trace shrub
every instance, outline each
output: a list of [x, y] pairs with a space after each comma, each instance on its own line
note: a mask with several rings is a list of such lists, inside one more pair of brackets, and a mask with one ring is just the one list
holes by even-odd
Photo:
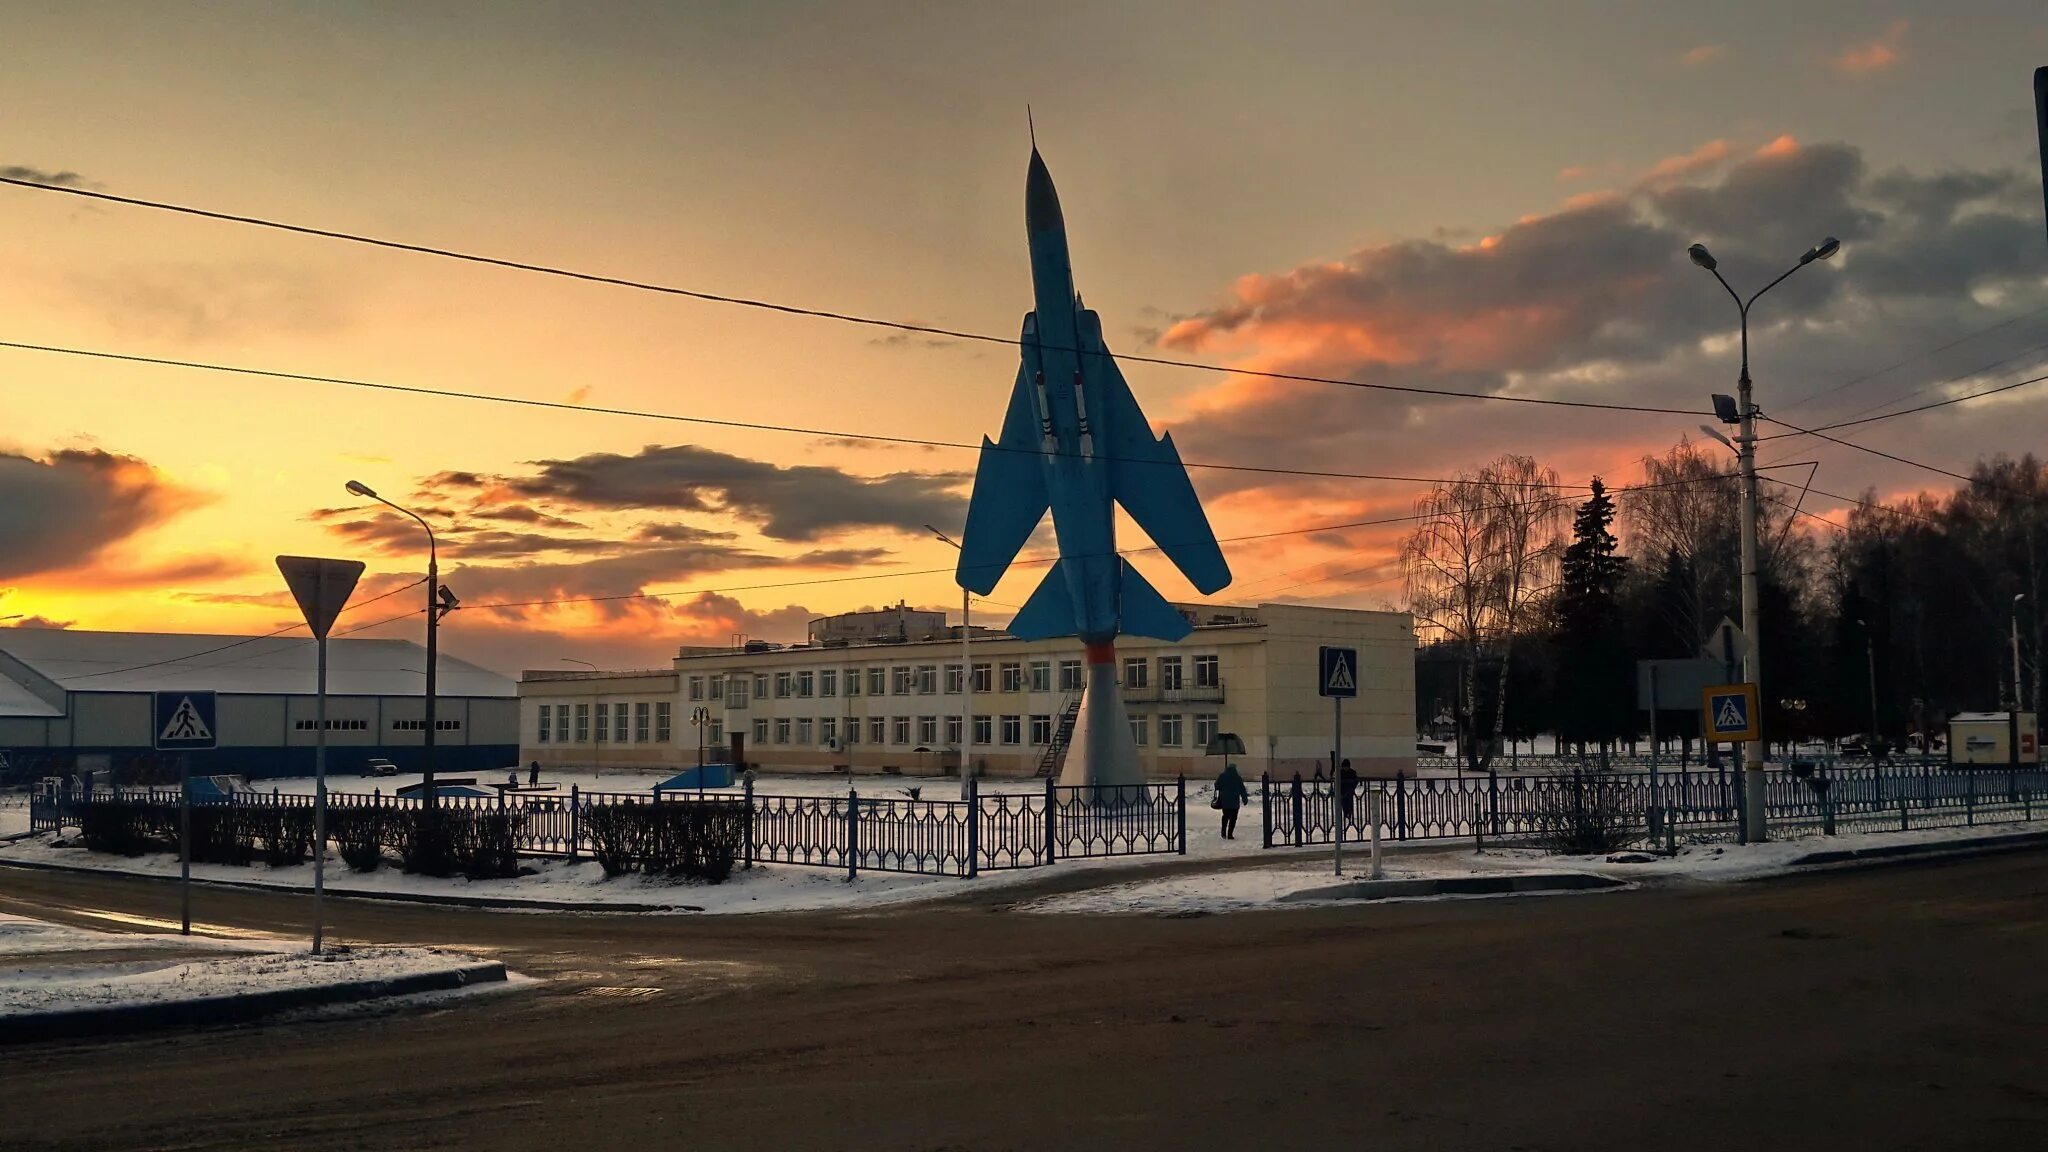
[[337, 844], [340, 855], [349, 868], [359, 872], [373, 872], [383, 863], [383, 848], [398, 813], [381, 807], [351, 807], [329, 808], [328, 817], [328, 833]]
[[274, 867], [305, 864], [311, 852], [314, 827], [314, 813], [311, 807], [266, 806], [250, 808], [250, 814], [255, 817], [254, 838], [260, 843], [265, 862]]
[[479, 809], [449, 806], [445, 802], [431, 810], [421, 809], [408, 813], [409, 818], [398, 824], [400, 857], [407, 872], [436, 876], [461, 874], [471, 879], [509, 878], [518, 875], [517, 853], [518, 839], [525, 825], [525, 814], [515, 810]]
[[[135, 856], [162, 848], [160, 805], [142, 801], [122, 800], [96, 800], [78, 807], [81, 836], [88, 850], [126, 856]], [[176, 807], [172, 804], [172, 842], [175, 846]]]
[[695, 878], [718, 884], [728, 878], [744, 844], [749, 813], [744, 801], [683, 799], [641, 803], [597, 804], [585, 808], [578, 819], [593, 843], [593, 854], [610, 878], [635, 869], [650, 874]]
[[1623, 780], [1600, 773], [1579, 771], [1568, 777], [1553, 777], [1539, 795], [1534, 816], [1538, 842], [1550, 852], [1569, 855], [1603, 854], [1629, 847], [1639, 834], [1638, 822], [1630, 804]]

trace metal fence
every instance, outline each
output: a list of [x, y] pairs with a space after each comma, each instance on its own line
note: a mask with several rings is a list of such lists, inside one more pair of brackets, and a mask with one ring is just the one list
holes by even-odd
[[[1331, 843], [1341, 807], [1345, 839], [1369, 837], [1367, 793], [1379, 793], [1381, 836], [1393, 840], [1476, 839], [1528, 840], [1557, 825], [1574, 804], [1585, 804], [1588, 788], [1647, 836], [1653, 811], [1676, 838], [1717, 839], [1733, 834], [1740, 824], [1742, 773], [1732, 767], [1721, 772], [1578, 772], [1537, 776], [1494, 773], [1456, 778], [1360, 777], [1349, 804], [1328, 778], [1260, 779], [1264, 846]], [[1829, 832], [1897, 830], [2026, 821], [2048, 813], [2048, 772], [2040, 768], [1940, 768], [1926, 763], [1861, 767], [1819, 766], [1806, 776], [1781, 768], [1766, 772], [1766, 819], [1772, 827]]]
[[[982, 794], [974, 781], [965, 800], [938, 800], [892, 796], [862, 796], [851, 786], [845, 796], [799, 796], [756, 792], [751, 781], [739, 792], [749, 816], [741, 864], [776, 863], [845, 869], [850, 876], [867, 871], [973, 876], [982, 871], [1046, 866], [1059, 860], [1186, 852], [1185, 780], [1127, 786], [1067, 787], [1047, 781], [1042, 792]], [[571, 788], [567, 794], [548, 795], [506, 790], [495, 796], [440, 796], [438, 806], [455, 811], [515, 811], [525, 817], [515, 825], [516, 847], [521, 854], [575, 858], [594, 850], [585, 815], [598, 806], [638, 804], [687, 804], [699, 801], [697, 793], [600, 793]], [[77, 825], [79, 806], [116, 798], [175, 805], [180, 797], [176, 788], [81, 792], [48, 788], [31, 797], [31, 830], [41, 832]], [[331, 807], [418, 810], [419, 797], [328, 791]], [[240, 792], [207, 802], [309, 808], [313, 795], [273, 792]], [[712, 792], [701, 799], [725, 804], [737, 799], [731, 792]]]

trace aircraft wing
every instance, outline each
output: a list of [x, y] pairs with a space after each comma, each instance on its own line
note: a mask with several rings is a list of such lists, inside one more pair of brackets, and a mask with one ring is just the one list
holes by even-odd
[[1098, 355], [1084, 357], [1084, 375], [1090, 387], [1100, 390], [1100, 410], [1105, 418], [1107, 435], [1097, 434], [1098, 451], [1114, 458], [1111, 466], [1113, 496], [1199, 591], [1210, 595], [1229, 585], [1232, 576], [1170, 434], [1155, 439], [1144, 415], [1101, 338], [1099, 321], [1090, 311], [1084, 339]]
[[1041, 447], [1041, 427], [1027, 370], [1021, 365], [998, 442], [983, 439], [956, 574], [956, 583], [980, 595], [990, 592], [1049, 509]]

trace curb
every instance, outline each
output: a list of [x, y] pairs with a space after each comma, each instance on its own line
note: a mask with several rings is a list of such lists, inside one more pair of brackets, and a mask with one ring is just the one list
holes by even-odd
[[[397, 892], [358, 892], [327, 887], [324, 892], [326, 898], [392, 902], [482, 909], [598, 913], [656, 913], [704, 911], [700, 906], [681, 904], [600, 904], [493, 897]], [[178, 877], [39, 861], [11, 860], [0, 855], [0, 868], [21, 868], [137, 881], [178, 884]], [[192, 885], [245, 890], [277, 894], [312, 896], [311, 886], [269, 884], [253, 881], [193, 878]]]
[[1788, 862], [1787, 869], [1853, 866], [1874, 866], [1922, 858], [1963, 857], [2000, 853], [2048, 845], [2048, 830], [2009, 834], [1992, 834], [1968, 839], [1874, 846], [1866, 848], [1830, 850], [1805, 855]]
[[471, 961], [436, 972], [299, 989], [281, 989], [250, 994], [211, 997], [179, 1002], [64, 1011], [10, 1017], [0, 1046], [46, 1040], [100, 1037], [114, 1034], [242, 1023], [279, 1012], [347, 1002], [464, 988], [473, 984], [502, 982], [507, 978], [503, 964], [495, 961]]
[[1549, 892], [1607, 890], [1628, 887], [1629, 881], [1588, 873], [1531, 873], [1527, 874], [1392, 880], [1367, 880], [1297, 891], [1276, 898], [1275, 903], [1298, 903], [1344, 900], [1368, 901], [1405, 897], [1445, 895], [1498, 895]]

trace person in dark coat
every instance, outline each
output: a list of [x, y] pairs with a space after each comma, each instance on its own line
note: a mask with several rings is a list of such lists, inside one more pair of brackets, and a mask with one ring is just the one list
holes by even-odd
[[1347, 757], [1342, 761], [1337, 774], [1337, 778], [1342, 816], [1348, 823], [1354, 815], [1354, 801], [1358, 786], [1358, 776]]
[[529, 786], [538, 786], [540, 779], [540, 766], [537, 759], [531, 762], [529, 768]]
[[1233, 839], [1239, 811], [1249, 797], [1248, 789], [1235, 764], [1227, 764], [1215, 781], [1217, 805], [1221, 813], [1221, 828], [1223, 839]]

